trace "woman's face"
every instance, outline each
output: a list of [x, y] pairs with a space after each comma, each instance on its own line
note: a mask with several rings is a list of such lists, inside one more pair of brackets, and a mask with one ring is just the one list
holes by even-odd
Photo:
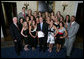
[[48, 15], [48, 12], [45, 12], [45, 15]]
[[51, 15], [52, 16], [55, 14], [52, 12]]
[[23, 23], [23, 19], [20, 19], [20, 23]]
[[29, 21], [29, 17], [26, 17], [26, 21]]
[[24, 26], [27, 26], [27, 22], [24, 22]]
[[38, 13], [34, 12], [34, 16], [38, 15], [36, 14]]
[[39, 16], [41, 16], [41, 13], [39, 11]]
[[62, 27], [62, 23], [60, 23], [60, 27]]
[[31, 20], [33, 20], [33, 16], [31, 16]]
[[31, 10], [29, 10], [28, 13], [31, 14]]
[[53, 25], [53, 20], [51, 20], [50, 24]]
[[58, 17], [60, 14], [59, 10], [57, 13]]
[[39, 18], [36, 18], [36, 21], [39, 21]]
[[66, 16], [66, 21], [68, 21], [69, 17], [70, 16]]

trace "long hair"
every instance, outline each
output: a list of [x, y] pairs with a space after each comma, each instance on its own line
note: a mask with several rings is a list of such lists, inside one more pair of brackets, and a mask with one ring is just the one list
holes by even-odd
[[[70, 16], [71, 15], [66, 15], [66, 18], [68, 16], [69, 18], [68, 17], [68, 22], [70, 22]], [[66, 19], [65, 17], [65, 21], [66, 23]]]
[[24, 21], [23, 23], [23, 27], [27, 29], [28, 27], [28, 23], [26, 27], [25, 24], [26, 23], [28, 22]]

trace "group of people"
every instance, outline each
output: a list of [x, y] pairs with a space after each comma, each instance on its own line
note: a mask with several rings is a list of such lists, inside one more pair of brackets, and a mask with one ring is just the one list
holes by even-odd
[[[25, 7], [23, 7], [22, 10], [23, 11], [18, 14], [18, 17], [13, 17], [13, 24], [10, 25], [10, 32], [13, 38], [15, 46], [15, 50], [18, 55], [20, 54], [20, 52], [22, 49], [23, 42], [25, 43], [24, 48], [25, 51], [28, 51], [29, 49], [29, 44], [32, 48], [32, 50], [36, 50], [35, 49], [39, 43], [39, 51], [41, 51], [45, 52], [47, 48], [48, 45], [49, 47], [48, 51], [51, 52], [52, 52], [54, 46], [56, 46], [56, 52], [59, 52], [62, 48], [63, 47], [65, 46], [66, 48], [67, 53], [65, 54], [68, 56], [70, 56], [73, 45], [74, 42], [76, 38], [76, 34], [79, 28], [79, 24], [74, 20], [76, 19], [75, 16], [71, 16], [71, 17], [68, 15], [67, 14], [64, 20], [64, 18], [61, 14], [59, 10], [56, 14], [53, 12], [50, 13], [46, 11], [45, 13], [41, 13], [39, 10], [39, 12], [35, 11], [34, 12], [32, 15], [32, 11], [31, 9], [27, 9], [27, 13], [25, 13]], [[39, 37], [39, 36], [38, 32], [42, 32], [44, 35], [43, 37]]]

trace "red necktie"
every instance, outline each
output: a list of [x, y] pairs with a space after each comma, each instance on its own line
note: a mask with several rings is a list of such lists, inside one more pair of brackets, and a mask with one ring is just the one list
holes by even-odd
[[23, 15], [25, 19], [25, 12]]

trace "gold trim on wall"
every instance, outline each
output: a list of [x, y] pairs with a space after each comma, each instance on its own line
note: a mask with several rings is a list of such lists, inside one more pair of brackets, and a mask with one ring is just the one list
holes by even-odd
[[38, 10], [38, 5], [39, 5], [37, 0], [37, 12]]
[[55, 13], [55, 0], [53, 3], [53, 10]]
[[[55, 13], [55, 1], [53, 1], [53, 10]], [[38, 10], [39, 0], [38, 2], [37, 0], [37, 12]]]

